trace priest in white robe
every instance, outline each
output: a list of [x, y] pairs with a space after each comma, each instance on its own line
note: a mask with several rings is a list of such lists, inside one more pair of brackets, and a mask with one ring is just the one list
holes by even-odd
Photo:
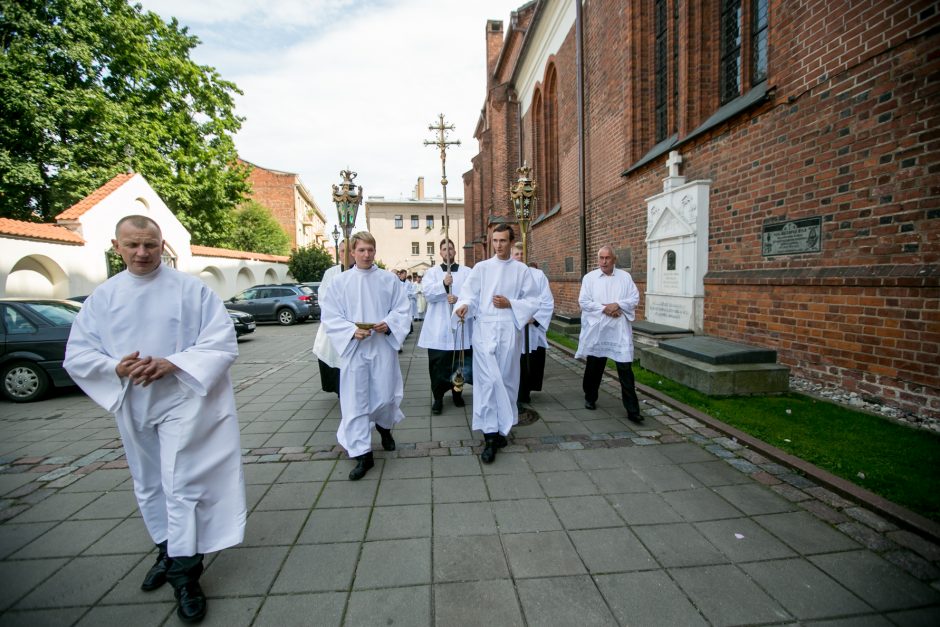
[[341, 420], [336, 438], [351, 458], [357, 459], [357, 464], [348, 477], [352, 480], [361, 479], [374, 464], [371, 441], [372, 426], [379, 432], [384, 450], [395, 450], [391, 429], [404, 418], [400, 405], [403, 398], [403, 381], [397, 353], [408, 335], [411, 318], [407, 293], [395, 275], [374, 265], [375, 240], [369, 232], [359, 232], [351, 237], [350, 246], [355, 265], [335, 278], [329, 288], [328, 298], [321, 304], [321, 322], [335, 351], [339, 354], [341, 374], [340, 385]]
[[[331, 392], [339, 395], [340, 389], [340, 364], [339, 355], [333, 347], [321, 322], [317, 330], [313, 346], [313, 353], [317, 356], [322, 388], [324, 392]], [[323, 302], [329, 299], [328, 291], [333, 279], [343, 271], [343, 264], [337, 264], [327, 269], [322, 276], [318, 292], [318, 303], [321, 309], [321, 321]], [[344, 258], [345, 252], [345, 241], [339, 244], [338, 252], [339, 258]]]
[[[519, 403], [531, 403], [531, 391], [542, 391], [546, 356], [548, 345], [546, 332], [551, 321], [554, 309], [554, 298], [547, 277], [532, 261], [528, 266], [538, 293], [538, 309], [524, 331], [528, 334], [528, 343], [523, 339], [520, 361], [520, 381], [518, 399]], [[524, 250], [521, 242], [516, 242], [513, 246], [512, 258], [524, 263]]]
[[480, 459], [485, 463], [493, 463], [497, 450], [507, 444], [506, 436], [518, 421], [517, 395], [519, 382], [522, 329], [538, 310], [538, 295], [531, 275], [525, 265], [511, 258], [511, 249], [514, 233], [510, 225], [500, 223], [492, 232], [491, 239], [494, 256], [475, 265], [464, 285], [454, 311], [452, 322], [456, 327], [458, 321], [473, 319], [473, 429], [484, 433], [484, 448]]
[[430, 269], [425, 273], [422, 283], [428, 306], [418, 342], [418, 347], [427, 349], [432, 397], [431, 414], [438, 415], [442, 413], [444, 395], [450, 388], [454, 405], [463, 408], [465, 404], [462, 393], [452, 389], [452, 376], [460, 365], [461, 356], [459, 351], [462, 347], [464, 364], [472, 363], [472, 321], [467, 319], [458, 337], [451, 325], [452, 310], [462, 292], [463, 286], [471, 272], [470, 268], [455, 263], [455, 246], [451, 240], [444, 239], [438, 244], [443, 263]]
[[639, 292], [630, 274], [615, 267], [616, 257], [611, 246], [604, 246], [598, 252], [598, 268], [583, 277], [579, 298], [579, 304], [582, 311], [579, 343], [576, 358], [586, 358], [586, 366], [583, 378], [583, 387], [586, 409], [595, 410], [599, 388], [608, 357], [616, 363], [623, 404], [629, 420], [636, 423], [642, 423], [643, 419], [641, 414], [632, 370], [633, 352], [632, 322], [640, 299]]
[[134, 485], [135, 494], [147, 530], [158, 547], [158, 558], [140, 587], [148, 592], [169, 581], [175, 589], [178, 616], [186, 622], [200, 621], [206, 612], [206, 600], [198, 581], [203, 569], [203, 554], [218, 551], [243, 541], [246, 507], [238, 422], [229, 371], [238, 354], [234, 328], [221, 300], [201, 280], [161, 264], [164, 243], [159, 225], [145, 216], [127, 216], [118, 223], [113, 246], [128, 268], [98, 287], [85, 302], [71, 328], [64, 365], [75, 382], [99, 405], [114, 413]]

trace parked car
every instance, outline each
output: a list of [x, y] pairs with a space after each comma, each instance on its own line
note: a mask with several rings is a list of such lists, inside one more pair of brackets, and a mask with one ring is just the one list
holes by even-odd
[[253, 315], [240, 311], [228, 309], [227, 311], [234, 325], [237, 337], [254, 332], [256, 327]]
[[320, 320], [321, 316], [321, 309], [319, 305], [319, 289], [322, 282], [305, 282], [301, 284], [310, 288], [313, 292], [313, 309], [314, 311], [312, 316], [314, 320]]
[[0, 299], [0, 382], [4, 396], [15, 402], [28, 402], [38, 400], [47, 394], [50, 385], [57, 387], [75, 385], [62, 366], [66, 345], [72, 323], [80, 309], [80, 305], [74, 302], [51, 299]]
[[252, 314], [256, 321], [276, 321], [283, 325], [291, 325], [305, 320], [313, 315], [313, 290], [306, 286], [298, 284], [283, 284], [279, 285], [260, 285], [249, 288], [227, 300], [224, 304], [227, 308]]

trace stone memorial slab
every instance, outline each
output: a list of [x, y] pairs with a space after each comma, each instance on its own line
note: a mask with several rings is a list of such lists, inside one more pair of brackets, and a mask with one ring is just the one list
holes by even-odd
[[662, 349], [714, 365], [754, 364], [759, 363], [775, 363], [777, 355], [774, 350], [737, 343], [708, 336], [696, 336], [663, 341], [659, 344]]

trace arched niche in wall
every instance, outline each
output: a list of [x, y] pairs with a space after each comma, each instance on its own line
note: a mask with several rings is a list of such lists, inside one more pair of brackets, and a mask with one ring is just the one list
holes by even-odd
[[45, 255], [29, 255], [17, 261], [7, 278], [5, 288], [5, 293], [12, 297], [54, 298], [68, 298], [69, 282], [68, 276], [58, 263]]

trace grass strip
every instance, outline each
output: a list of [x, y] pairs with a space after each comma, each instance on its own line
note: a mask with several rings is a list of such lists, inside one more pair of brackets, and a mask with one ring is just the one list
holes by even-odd
[[[823, 400], [796, 393], [761, 396], [711, 397], [635, 365], [634, 370], [636, 380], [702, 412], [935, 521], [940, 521], [940, 490], [936, 489], [940, 457], [940, 436]], [[550, 330], [549, 338], [561, 345], [576, 351], [578, 341]]]

